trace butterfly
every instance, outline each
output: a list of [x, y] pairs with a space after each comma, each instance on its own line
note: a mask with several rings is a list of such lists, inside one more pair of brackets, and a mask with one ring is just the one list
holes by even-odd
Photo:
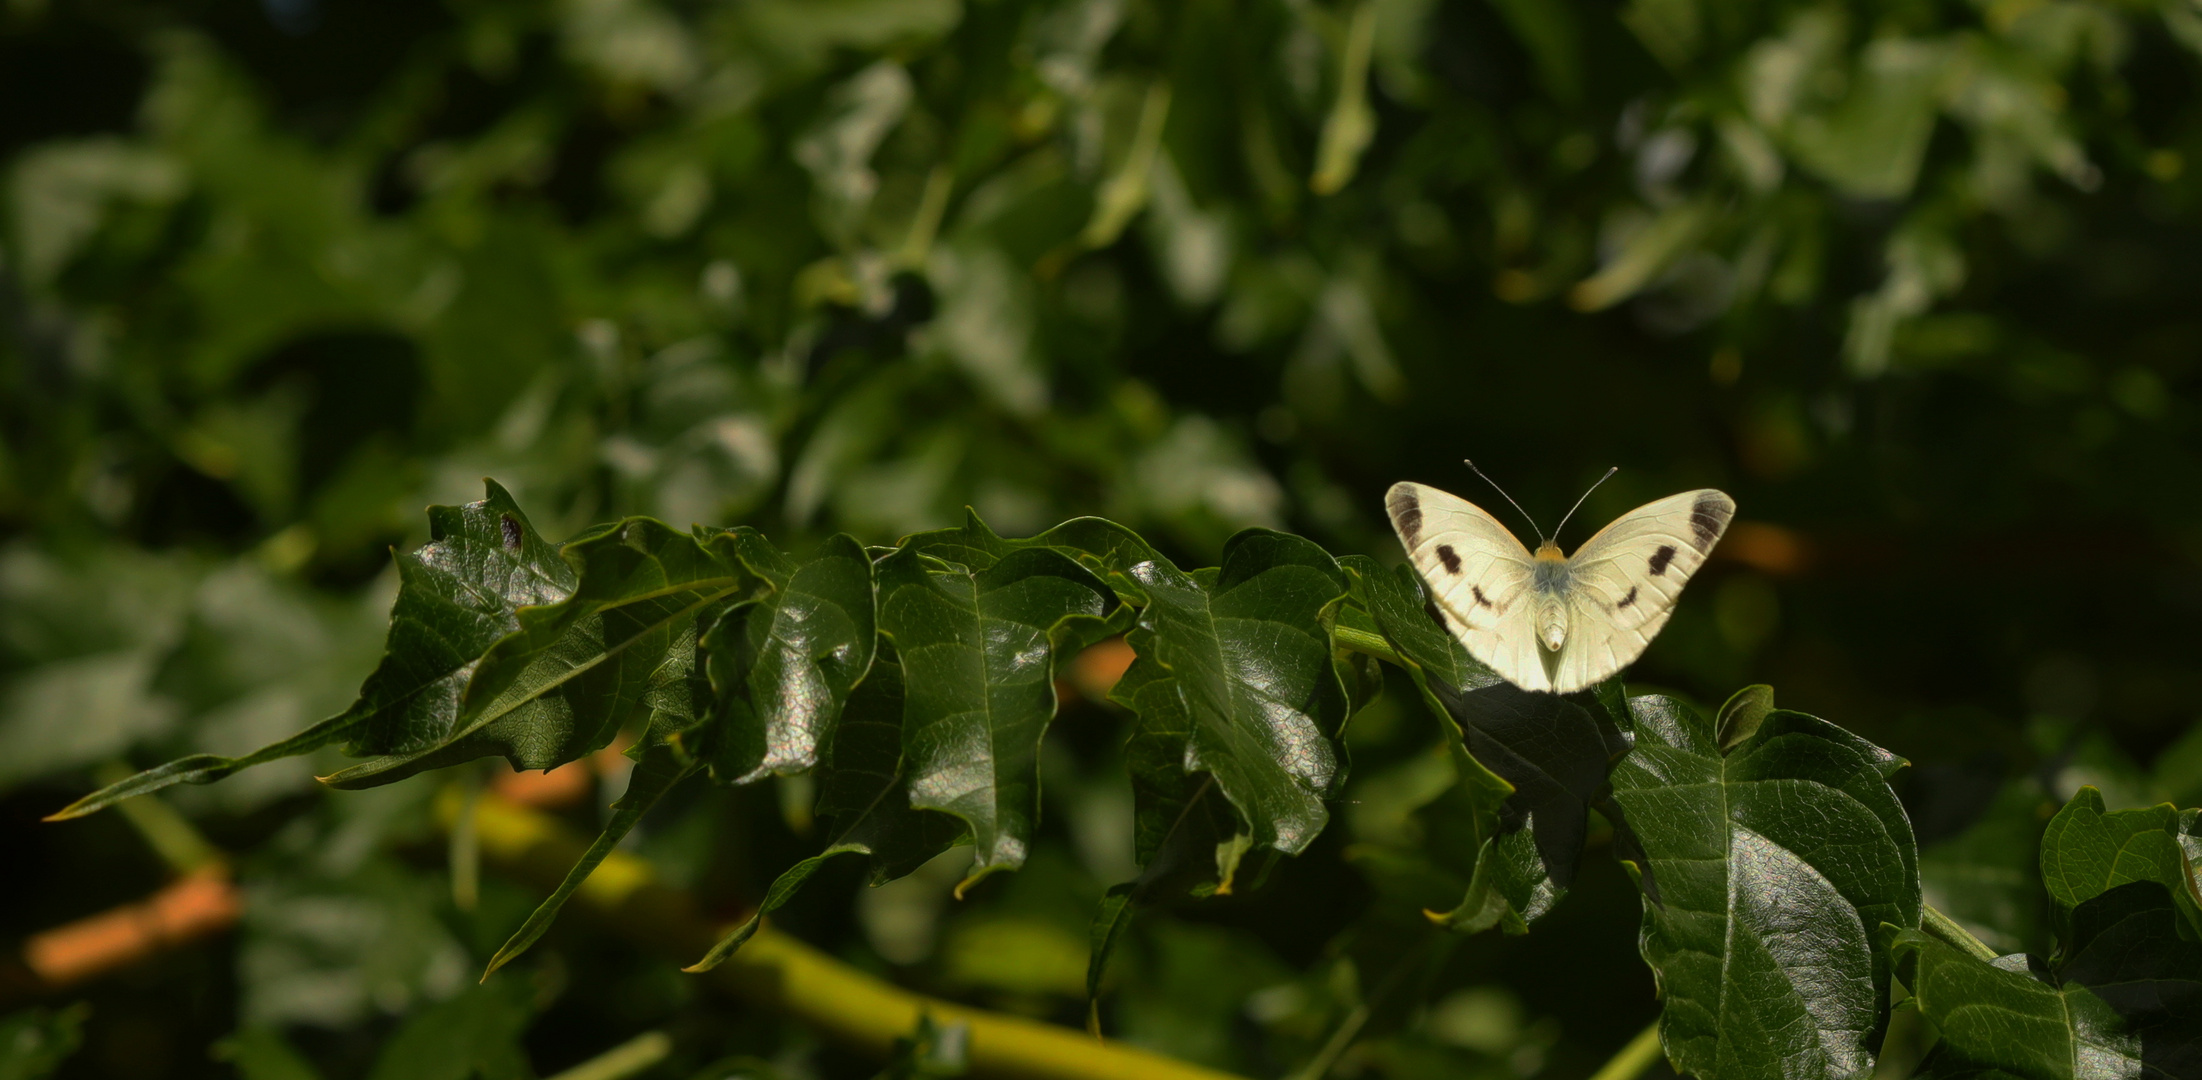
[[1682, 588], [1720, 540], [1735, 512], [1735, 501], [1723, 492], [1709, 488], [1683, 492], [1646, 504], [1616, 519], [1568, 557], [1539, 531], [1540, 545], [1533, 554], [1488, 512], [1455, 495], [1421, 484], [1401, 481], [1387, 492], [1387, 511], [1411, 561], [1431, 588], [1440, 620], [1473, 657], [1524, 690], [1569, 693], [1594, 685], [1636, 660], [1663, 627]]

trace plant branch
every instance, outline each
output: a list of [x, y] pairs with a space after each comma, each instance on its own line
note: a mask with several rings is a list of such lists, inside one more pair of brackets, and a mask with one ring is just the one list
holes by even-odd
[[1661, 1058], [1662, 1050], [1658, 1024], [1656, 1020], [1617, 1052], [1589, 1080], [1633, 1080]]
[[1977, 959], [1985, 962], [1997, 959], [1998, 955], [1991, 947], [1981, 941], [1953, 919], [1930, 905], [1922, 904], [1920, 929], [1931, 935]]
[[653, 1030], [644, 1033], [555, 1075], [549, 1080], [621, 1080], [652, 1068], [671, 1054], [675, 1042], [663, 1031]]
[[1337, 647], [1365, 654], [1397, 665], [1406, 666], [1407, 662], [1391, 647], [1390, 642], [1379, 634], [1341, 625], [1333, 627], [1333, 641]]
[[[704, 977], [747, 1002], [792, 1017], [843, 1045], [884, 1061], [891, 1053], [896, 1039], [910, 1034], [928, 1013], [937, 1024], [962, 1023], [969, 1027], [968, 1060], [972, 1076], [1029, 1080], [1111, 1080], [1128, 1076], [1147, 1080], [1232, 1080], [1230, 1075], [1118, 1043], [1105, 1043], [1072, 1029], [975, 1008], [909, 992], [830, 957], [795, 938], [765, 925], [732, 957]], [[647, 861], [615, 849], [573, 895], [574, 906], [604, 917], [609, 928], [684, 961], [711, 947], [719, 930], [697, 912], [689, 896], [657, 881]], [[586, 848], [587, 842], [551, 817], [486, 796], [476, 803], [474, 826], [484, 862], [545, 889], [555, 887]], [[456, 824], [461, 804], [454, 789], [438, 805], [446, 828]]]

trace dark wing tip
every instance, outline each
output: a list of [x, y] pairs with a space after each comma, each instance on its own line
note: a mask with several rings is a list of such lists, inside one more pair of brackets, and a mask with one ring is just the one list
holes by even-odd
[[1693, 545], [1702, 553], [1708, 553], [1721, 536], [1734, 516], [1736, 505], [1730, 497], [1720, 491], [1708, 489], [1697, 496], [1690, 513]]
[[1394, 485], [1388, 492], [1386, 499], [1387, 510], [1395, 529], [1407, 547], [1412, 550], [1419, 542], [1422, 523], [1422, 512], [1414, 485], [1403, 482]]

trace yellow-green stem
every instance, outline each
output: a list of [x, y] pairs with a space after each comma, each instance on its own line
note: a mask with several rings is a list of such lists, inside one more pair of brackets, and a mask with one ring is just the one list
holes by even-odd
[[[911, 1033], [926, 1013], [938, 1024], [967, 1024], [971, 1076], [1041, 1080], [1230, 1080], [1230, 1075], [1123, 1044], [1101, 1041], [1078, 1030], [974, 1008], [913, 993], [858, 970], [766, 925], [732, 957], [703, 977], [747, 1002], [794, 1018], [842, 1046], [884, 1060], [897, 1039]], [[611, 929], [686, 961], [710, 948], [719, 930], [697, 913], [687, 895], [657, 881], [647, 861], [615, 850], [575, 892], [569, 910], [600, 915]], [[585, 841], [548, 816], [486, 796], [475, 805], [474, 822], [481, 857], [490, 865], [546, 889], [555, 887], [586, 847]], [[446, 827], [456, 824], [462, 802], [453, 788], [438, 806]]]
[[1654, 1022], [1629, 1042], [1592, 1076], [1590, 1080], [1633, 1080], [1660, 1059], [1662, 1051], [1657, 1022]]
[[674, 1046], [672, 1038], [663, 1031], [650, 1031], [637, 1036], [597, 1056], [556, 1074], [549, 1080], [621, 1080], [651, 1068], [669, 1056]]
[[1992, 961], [1999, 956], [1992, 948], [1981, 941], [1953, 919], [1930, 905], [1923, 905], [1920, 926], [1921, 930], [1965, 952], [1978, 960]]

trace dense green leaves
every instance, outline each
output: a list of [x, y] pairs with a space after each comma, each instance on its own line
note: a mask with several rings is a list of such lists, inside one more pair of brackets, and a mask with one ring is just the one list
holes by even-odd
[[[2069, 913], [2095, 897], [2130, 882], [2149, 881], [2162, 885], [2172, 896], [2186, 895], [2188, 879], [2181, 839], [2193, 836], [2200, 810], [2181, 811], [2169, 805], [2107, 813], [2100, 791], [2084, 786], [2050, 822], [2041, 842], [2041, 878], [2061, 913]], [[2202, 934], [2202, 914], [2190, 902], [2186, 905], [2195, 930]]]
[[524, 606], [556, 605], [573, 593], [576, 575], [502, 488], [491, 480], [485, 500], [460, 507], [431, 507], [431, 543], [397, 559], [401, 585], [391, 616], [385, 656], [350, 709], [239, 759], [204, 754], [178, 759], [119, 782], [76, 802], [55, 817], [69, 817], [91, 812], [118, 800], [181, 782], [208, 783], [255, 764], [301, 754], [342, 739], [355, 754], [391, 755], [392, 761], [425, 756], [462, 731], [463, 699], [470, 676], [492, 646], [519, 629], [518, 610]]
[[1771, 1075], [1852, 1076], [1870, 1071], [1886, 1016], [1888, 963], [1871, 936], [1882, 923], [1915, 927], [1921, 913], [1911, 827], [1887, 782], [1903, 761], [1817, 717], [1779, 710], [1768, 713], [1754, 734], [1724, 753], [1712, 722], [1687, 706], [1666, 697], [1632, 698], [1636, 745], [1613, 773], [1614, 798], [1634, 825], [1658, 885], [1658, 898], [1646, 896], [1642, 952], [1658, 977], [1665, 1006], [1661, 1038], [1679, 1070], [1710, 1080]]
[[2035, 1080], [2186, 1076], [2202, 1065], [2202, 948], [2193, 921], [2180, 843], [2197, 814], [2165, 805], [2111, 813], [2096, 789], [2084, 786], [2050, 822], [2041, 839], [2041, 877], [2059, 916], [2059, 945], [2052, 959], [2014, 954], [1986, 962], [1918, 932], [1895, 933], [1892, 946], [1902, 977], [1924, 1015], [1942, 1032], [1944, 1044], [1929, 1063], [1933, 1077], [1982, 1075], [1994, 1070]]
[[0, 1080], [44, 1080], [81, 1046], [86, 1007], [77, 1006], [63, 1010], [29, 1009], [0, 1018]]
[[1054, 671], [1058, 657], [1082, 648], [1115, 629], [1106, 618], [1117, 603], [1112, 592], [1072, 558], [1044, 547], [1027, 547], [996, 557], [971, 544], [951, 549], [966, 562], [928, 554], [924, 536], [914, 539], [879, 563], [880, 630], [894, 641], [903, 665], [906, 699], [903, 737], [912, 806], [954, 813], [971, 828], [976, 859], [966, 885], [990, 872], [1022, 866], [1039, 815], [1038, 758], [1042, 737], [1056, 710]]
[[2140, 1075], [2138, 1039], [2124, 1032], [2124, 1022], [2107, 1003], [2082, 986], [2059, 987], [2030, 973], [2025, 956], [2005, 957], [1991, 964], [1969, 957], [1947, 944], [1916, 931], [1902, 931], [1892, 940], [1900, 977], [1941, 1033], [1949, 1055], [1962, 1060], [1938, 1062], [1934, 1076], [1970, 1076], [1968, 1069], [1997, 1068], [2030, 1080], [2109, 1080]]

